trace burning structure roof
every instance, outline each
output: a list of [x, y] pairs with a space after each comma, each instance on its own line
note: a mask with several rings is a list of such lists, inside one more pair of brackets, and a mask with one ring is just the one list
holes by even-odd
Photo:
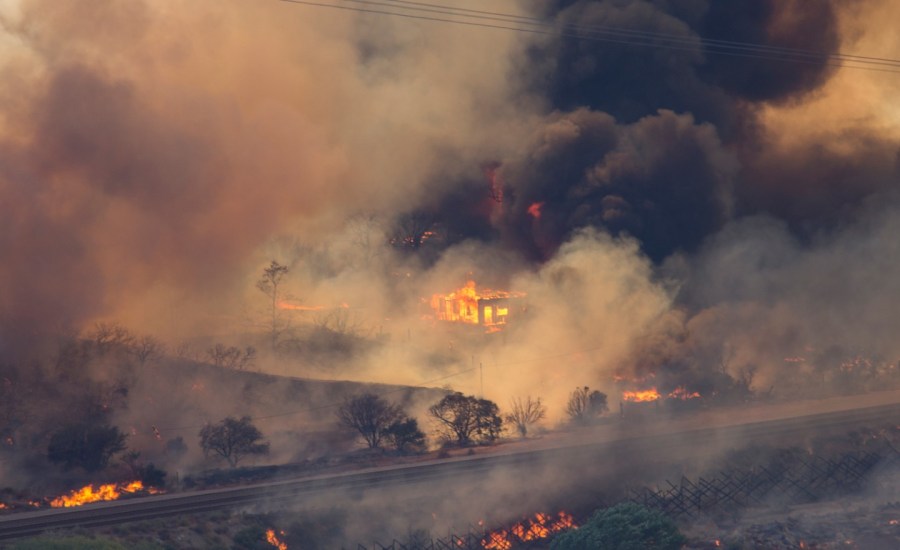
[[445, 295], [439, 294], [433, 294], [430, 304], [434, 312], [434, 320], [480, 325], [488, 328], [489, 333], [499, 331], [508, 321], [511, 312], [517, 309], [521, 310], [521, 306], [517, 307], [517, 301], [525, 297], [525, 293], [512, 291], [498, 291], [487, 289], [478, 290], [475, 282], [470, 280], [461, 288]]

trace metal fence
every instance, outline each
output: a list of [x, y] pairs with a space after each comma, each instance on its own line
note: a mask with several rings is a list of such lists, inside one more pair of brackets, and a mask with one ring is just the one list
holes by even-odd
[[795, 457], [790, 464], [758, 466], [742, 471], [721, 472], [712, 478], [700, 477], [693, 481], [683, 477], [677, 484], [666, 480], [667, 487], [631, 489], [629, 500], [647, 507], [659, 510], [671, 516], [690, 516], [715, 510], [735, 509], [762, 503], [768, 499], [779, 499], [788, 503], [812, 502], [848, 493], [859, 489], [877, 465], [897, 464], [898, 458], [896, 451], [848, 454], [835, 458], [824, 458], [815, 456]]

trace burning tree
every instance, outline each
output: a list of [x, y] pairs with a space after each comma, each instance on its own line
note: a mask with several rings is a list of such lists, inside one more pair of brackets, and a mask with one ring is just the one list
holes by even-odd
[[374, 394], [367, 393], [350, 397], [345, 400], [338, 410], [338, 421], [344, 427], [358, 431], [365, 441], [369, 448], [379, 448], [390, 427], [403, 419], [405, 415], [403, 410], [400, 406], [391, 404], [384, 399]]
[[261, 432], [252, 423], [250, 417], [245, 416], [239, 419], [229, 417], [214, 425], [208, 423], [199, 433], [201, 446], [206, 456], [211, 453], [227, 461], [232, 468], [236, 467], [240, 460], [249, 455], [260, 455], [269, 453], [269, 444], [260, 441], [263, 437]]
[[280, 294], [279, 287], [283, 279], [289, 271], [288, 267], [280, 264], [276, 261], [272, 260], [271, 264], [263, 270], [263, 274], [256, 284], [257, 288], [265, 294], [269, 299], [271, 303], [271, 320], [269, 328], [270, 329], [271, 345], [273, 351], [276, 347], [278, 336], [281, 331], [281, 326], [279, 322], [279, 314], [278, 303]]
[[437, 421], [439, 434], [447, 440], [454, 440], [461, 446], [468, 445], [474, 440], [487, 443], [495, 441], [499, 437], [503, 421], [499, 414], [498, 406], [490, 400], [477, 398], [473, 396], [465, 396], [458, 391], [447, 395], [440, 401], [429, 408], [429, 415]]
[[608, 410], [607, 395], [597, 390], [591, 391], [588, 385], [573, 391], [569, 398], [566, 408], [566, 412], [572, 422], [578, 424], [586, 424], [597, 418]]
[[533, 399], [530, 395], [524, 399], [518, 398], [514, 398], [511, 403], [511, 412], [506, 415], [506, 421], [514, 425], [519, 433], [523, 438], [527, 436], [529, 426], [534, 424], [546, 417], [546, 408], [542, 403], [540, 398]]

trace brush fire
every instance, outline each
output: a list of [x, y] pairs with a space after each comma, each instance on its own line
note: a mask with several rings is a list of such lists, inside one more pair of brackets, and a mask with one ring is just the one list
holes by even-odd
[[498, 291], [487, 289], [478, 290], [475, 282], [470, 280], [463, 287], [445, 295], [433, 294], [430, 304], [436, 320], [484, 326], [488, 332], [495, 332], [501, 330], [503, 325], [507, 324], [511, 312], [519, 299], [524, 297], [526, 293], [511, 291]]
[[52, 508], [63, 508], [74, 507], [95, 502], [117, 500], [124, 494], [134, 494], [138, 493], [157, 494], [163, 491], [150, 487], [145, 487], [141, 481], [137, 480], [129, 483], [111, 484], [103, 484], [96, 488], [92, 485], [88, 485], [64, 495], [52, 499], [49, 503]]
[[556, 533], [569, 529], [577, 528], [572, 515], [561, 510], [554, 516], [550, 514], [538, 513], [532, 517], [516, 524], [508, 529], [502, 529], [488, 533], [482, 540], [481, 545], [486, 550], [511, 550], [515, 544], [522, 542], [531, 542], [545, 539]]
[[[272, 546], [278, 550], [288, 550], [288, 545], [280, 540], [273, 529], [268, 529], [266, 532], [266, 541]], [[278, 532], [283, 536], [285, 535], [284, 531]]]

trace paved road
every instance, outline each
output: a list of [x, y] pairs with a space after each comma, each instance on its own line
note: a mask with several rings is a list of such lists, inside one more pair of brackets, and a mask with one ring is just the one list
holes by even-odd
[[230, 488], [168, 494], [86, 505], [78, 508], [43, 510], [10, 514], [0, 517], [0, 539], [17, 538], [64, 527], [105, 525], [175, 515], [262, 504], [271, 508], [286, 502], [327, 502], [333, 497], [363, 494], [370, 490], [413, 486], [426, 487], [451, 480], [456, 484], [485, 479], [493, 473], [523, 468], [565, 469], [589, 462], [595, 464], [602, 459], [606, 468], [624, 468], [633, 463], [634, 457], [654, 456], [657, 461], [676, 461], [711, 453], [740, 442], [795, 441], [814, 433], [843, 433], [859, 426], [900, 422], [900, 390], [851, 397], [706, 412], [670, 420], [651, 416], [640, 421], [617, 421], [597, 428], [552, 435], [528, 443], [501, 445], [486, 453], [343, 473], [269, 482]]

